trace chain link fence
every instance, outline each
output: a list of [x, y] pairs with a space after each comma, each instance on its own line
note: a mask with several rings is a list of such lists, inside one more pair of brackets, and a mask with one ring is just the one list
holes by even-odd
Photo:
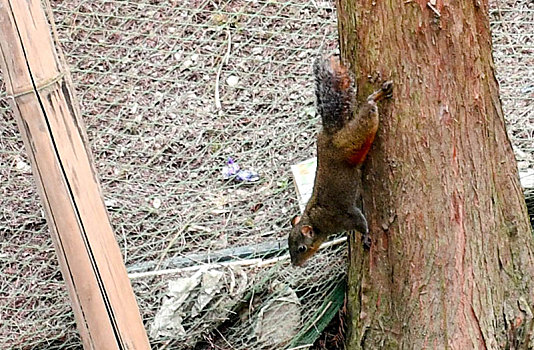
[[[336, 50], [335, 8], [333, 2], [305, 1], [208, 0], [164, 1], [52, 1], [52, 7], [59, 39], [72, 73], [108, 209], [153, 347], [159, 349], [232, 349], [293, 348], [313, 342], [324, 318], [338, 310], [345, 269], [346, 247], [342, 244], [324, 249], [308, 268], [295, 269], [279, 254], [289, 230], [289, 219], [299, 208], [289, 166], [314, 155], [314, 137], [319, 125], [315, 114], [311, 64], [318, 53]], [[0, 336], [3, 347], [11, 349], [80, 349], [81, 345], [22, 143], [4, 94], [0, 92]], [[495, 59], [509, 131], [521, 172], [533, 172], [534, 28], [534, 5], [526, 0], [493, 2], [491, 12]], [[230, 158], [259, 175], [259, 181], [238, 183], [224, 177], [221, 171]], [[177, 308], [185, 311], [172, 323], [168, 316]]]

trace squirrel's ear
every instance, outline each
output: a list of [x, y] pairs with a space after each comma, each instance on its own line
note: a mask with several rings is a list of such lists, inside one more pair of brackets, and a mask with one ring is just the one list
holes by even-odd
[[291, 223], [292, 227], [293, 227], [299, 223], [301, 219], [302, 218], [298, 215], [296, 215], [291, 219]]
[[301, 232], [303, 235], [311, 238], [314, 234], [313, 228], [311, 226], [307, 225], [303, 225], [301, 228]]

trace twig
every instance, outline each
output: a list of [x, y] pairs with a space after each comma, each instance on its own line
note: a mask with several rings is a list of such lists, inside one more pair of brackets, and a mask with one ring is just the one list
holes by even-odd
[[313, 343], [309, 344], [302, 345], [288, 349], [286, 350], [296, 350], [309, 348], [313, 346]]
[[315, 327], [316, 323], [322, 318], [332, 304], [332, 301], [329, 301], [325, 308], [323, 310], [318, 316], [311, 324], [306, 330], [306, 331], [312, 327]]
[[231, 46], [231, 35], [229, 30], [228, 29], [226, 30], [228, 41], [227, 50], [225, 55], [222, 60], [217, 72], [216, 78], [215, 89], [215, 103], [217, 110], [220, 110], [222, 107], [220, 100], [219, 93], [220, 77], [222, 70], [223, 65], [227, 62], [230, 54]]
[[154, 271], [157, 271], [161, 265], [166, 255], [170, 249], [174, 244], [177, 238], [188, 228], [190, 224], [200, 217], [203, 213], [202, 211], [201, 213], [199, 213], [185, 224], [182, 227], [175, 235], [169, 243], [163, 252], [158, 262], [158, 263], [154, 269]]
[[263, 260], [258, 258], [259, 259], [253, 259], [240, 261], [224, 262], [212, 264], [206, 264], [198, 265], [182, 268], [161, 270], [159, 271], [153, 271], [138, 273], [132, 273], [128, 274], [130, 279], [134, 279], [148, 277], [159, 276], [169, 274], [174, 274], [183, 272], [194, 271], [203, 268], [207, 269], [211, 268], [227, 266], [243, 266], [254, 265], [259, 263]]
[[224, 341], [229, 347], [229, 349], [235, 349], [235, 347], [231, 345], [228, 341], [218, 329], [216, 328], [215, 330]]
[[433, 5], [431, 4], [433, 3], [429, 2], [428, 1], [427, 6], [435, 13], [436, 17], [440, 18], [441, 16], [441, 15], [437, 8]]
[[125, 226], [121, 226], [121, 230], [124, 246], [124, 254], [123, 259], [126, 264], [127, 259], [128, 249], [128, 243], [125, 232], [124, 227]]
[[[274, 241], [232, 248], [227, 248], [205, 253], [197, 253], [187, 254], [180, 257], [170, 257], [164, 261], [163, 266], [165, 269], [176, 268], [182, 268], [194, 265], [216, 263], [224, 261], [257, 258], [261, 257], [266, 258], [285, 250], [287, 250], [287, 242], [283, 239]], [[148, 261], [129, 266], [127, 269], [129, 273], [152, 271], [157, 264], [157, 261]]]
[[329, 30], [325, 29], [323, 34], [323, 38], [321, 39], [321, 43], [318, 49], [319, 55], [321, 55], [323, 51], [324, 45], [326, 41], [326, 37], [328, 33], [328, 31]]
[[161, 348], [161, 350], [163, 350], [167, 349], [170, 344], [172, 341], [172, 339], [168, 340], [163, 344], [163, 346]]
[[[181, 268], [157, 270], [161, 264], [161, 260], [153, 271], [134, 273], [129, 273], [128, 275], [131, 280], [141, 278], [166, 275], [199, 270], [199, 269], [204, 268], [206, 269], [215, 268], [226, 266], [252, 266], [263, 267], [274, 264], [281, 261], [289, 259], [289, 254], [285, 254], [281, 256], [269, 259], [258, 258], [216, 263], [209, 264], [202, 264]], [[346, 241], [347, 237], [342, 237], [322, 244], [320, 249], [340, 244]], [[187, 226], [186, 224], [183, 229]], [[182, 229], [179, 233], [183, 231]]]

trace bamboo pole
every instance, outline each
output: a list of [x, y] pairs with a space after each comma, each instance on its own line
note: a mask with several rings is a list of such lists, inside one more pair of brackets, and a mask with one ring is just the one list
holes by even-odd
[[66, 282], [77, 324], [85, 349], [150, 349], [149, 344], [136, 302], [101, 194], [99, 184], [87, 142], [84, 127], [73, 92], [67, 70], [54, 46], [49, 26], [39, 0], [0, 0], [0, 62], [6, 87], [16, 119], [32, 164], [32, 169], [46, 214], [47, 220], [58, 257], [63, 276]]

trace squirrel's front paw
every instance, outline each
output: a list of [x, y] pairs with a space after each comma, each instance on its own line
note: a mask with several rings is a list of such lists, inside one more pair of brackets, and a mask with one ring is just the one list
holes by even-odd
[[391, 81], [386, 81], [386, 82], [382, 84], [381, 90], [382, 90], [385, 96], [385, 98], [391, 98], [393, 95], [393, 81], [389, 80]]
[[362, 234], [362, 243], [365, 250], [369, 250], [371, 246], [371, 238], [369, 232]]

